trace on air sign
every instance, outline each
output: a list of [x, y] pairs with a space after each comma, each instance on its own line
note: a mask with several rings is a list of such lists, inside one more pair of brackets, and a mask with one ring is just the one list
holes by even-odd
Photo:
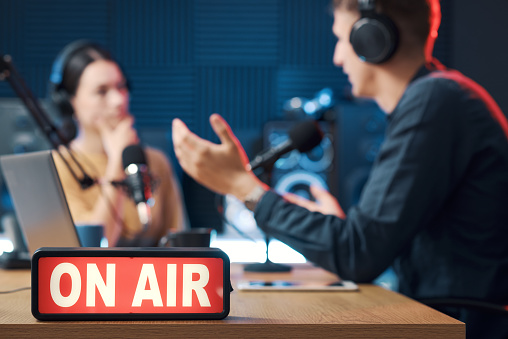
[[176, 248], [160, 249], [156, 248], [100, 249], [68, 248], [43, 248], [36, 251], [32, 259], [32, 313], [39, 320], [60, 320], [165, 319], [222, 319], [228, 315], [230, 286], [229, 258], [221, 250], [213, 248]]

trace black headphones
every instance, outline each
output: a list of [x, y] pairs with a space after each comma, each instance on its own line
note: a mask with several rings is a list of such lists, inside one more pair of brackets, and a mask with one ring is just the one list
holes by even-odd
[[376, 12], [376, 7], [375, 0], [358, 0], [358, 9], [362, 17], [353, 25], [350, 37], [350, 41], [356, 54], [363, 60], [369, 63], [378, 64], [385, 62], [394, 54], [398, 46], [399, 40], [399, 33], [397, 28], [393, 21], [387, 16]]
[[71, 58], [78, 52], [83, 49], [89, 47], [95, 47], [99, 45], [88, 40], [79, 40], [69, 44], [59, 53], [52, 66], [49, 82], [48, 94], [51, 101], [56, 107], [60, 114], [61, 120], [58, 127], [61, 133], [65, 138], [66, 143], [70, 142], [76, 136], [77, 128], [73, 118], [74, 110], [70, 100], [70, 95], [63, 87], [63, 74], [66, 67]]

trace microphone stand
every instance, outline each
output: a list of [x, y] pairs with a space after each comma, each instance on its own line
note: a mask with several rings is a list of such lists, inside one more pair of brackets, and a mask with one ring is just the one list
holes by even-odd
[[[14, 66], [12, 62], [12, 56], [0, 54], [0, 81], [7, 80], [18, 97], [20, 98], [51, 144], [65, 164], [74, 178], [80, 185], [82, 189], [86, 189], [94, 185], [95, 181], [85, 172], [81, 165], [70, 150], [68, 145], [70, 141], [62, 133], [51, 121], [46, 113], [41, 107], [32, 92]], [[19, 227], [14, 220], [2, 219], [4, 226], [8, 225], [13, 237], [12, 242], [18, 246], [18, 249], [15, 248], [13, 252], [5, 252], [0, 257], [0, 266], [6, 268], [31, 268], [31, 263], [30, 256], [26, 249], [26, 245], [19, 230]], [[81, 178], [78, 177], [68, 162], [62, 155], [58, 147], [63, 146], [82, 174]]]
[[[39, 104], [32, 92], [14, 66], [12, 62], [11, 56], [0, 54], [0, 81], [7, 80], [16, 94], [22, 101], [48, 139], [52, 146], [60, 156], [76, 181], [79, 183], [82, 189], [86, 189], [94, 185], [95, 181], [85, 172], [81, 165], [70, 150], [68, 145], [70, 141], [62, 133], [52, 122]], [[60, 152], [59, 147], [64, 147], [82, 174], [82, 179], [78, 177], [70, 165]]]
[[[291, 271], [292, 267], [288, 265], [280, 264], [270, 261], [269, 256], [268, 249], [269, 245], [270, 237], [266, 232], [265, 234], [266, 250], [266, 261], [263, 263], [256, 263], [247, 265], [244, 267], [244, 271], [251, 272], [287, 272]], [[275, 162], [270, 162], [267, 164], [262, 166], [263, 171], [259, 177], [262, 182], [270, 186], [271, 180], [273, 167]]]

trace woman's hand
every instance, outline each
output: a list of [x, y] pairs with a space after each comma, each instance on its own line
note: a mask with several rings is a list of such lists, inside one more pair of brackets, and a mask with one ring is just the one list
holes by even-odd
[[128, 116], [118, 122], [115, 126], [111, 126], [105, 119], [97, 119], [96, 125], [100, 133], [104, 149], [109, 159], [110, 158], [121, 158], [122, 153], [125, 148], [130, 145], [140, 143], [136, 132], [133, 126], [134, 122], [134, 118], [132, 116]]
[[139, 143], [137, 133], [133, 126], [134, 120], [132, 116], [128, 116], [123, 119], [113, 126], [106, 121], [105, 119], [101, 118], [96, 121], [96, 125], [101, 137], [104, 150], [107, 156], [108, 161], [105, 173], [103, 179], [106, 182], [122, 180], [125, 176], [122, 161], [122, 153], [125, 148], [130, 145]]

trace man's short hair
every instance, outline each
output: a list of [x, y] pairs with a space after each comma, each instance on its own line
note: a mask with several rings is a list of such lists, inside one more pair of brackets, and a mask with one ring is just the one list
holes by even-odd
[[[402, 44], [414, 44], [418, 46], [424, 46], [430, 42], [433, 46], [439, 26], [441, 18], [439, 0], [376, 0], [376, 11], [385, 15], [392, 19], [401, 33], [407, 36], [403, 40]], [[333, 0], [333, 9], [345, 9], [351, 11], [358, 11], [358, 0]]]

